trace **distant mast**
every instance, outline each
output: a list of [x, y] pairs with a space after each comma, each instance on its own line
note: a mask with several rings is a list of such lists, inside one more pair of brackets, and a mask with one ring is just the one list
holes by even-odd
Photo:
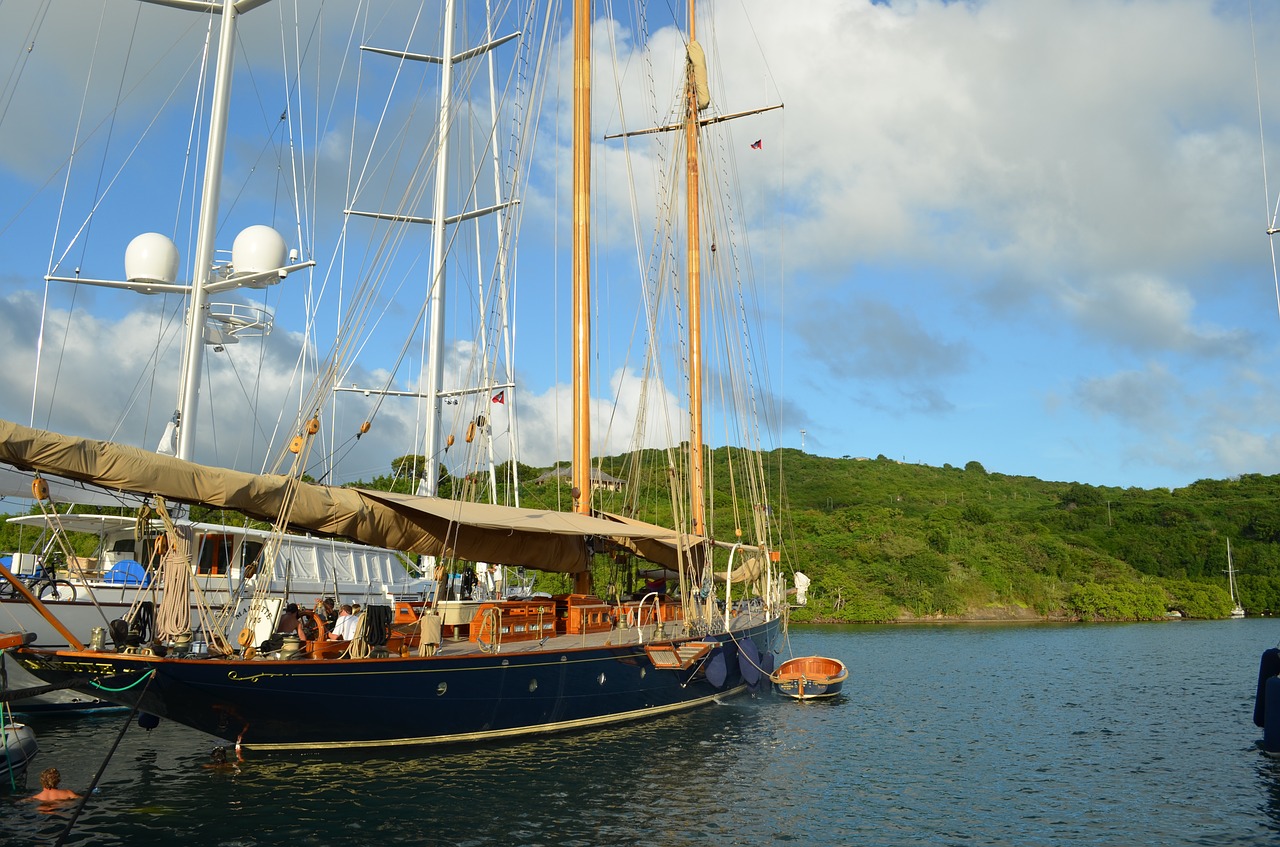
[[1228, 564], [1227, 571], [1229, 587], [1229, 591], [1232, 603], [1232, 609], [1230, 615], [1233, 618], [1243, 618], [1245, 615], [1245, 611], [1239, 601], [1229, 537], [1227, 540], [1227, 554]]

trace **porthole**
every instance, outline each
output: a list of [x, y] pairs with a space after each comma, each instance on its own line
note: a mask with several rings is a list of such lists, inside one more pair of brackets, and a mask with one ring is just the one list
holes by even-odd
[[531, 679], [529, 683], [528, 689], [531, 693], [536, 691], [538, 687], [538, 683], [536, 679]]
[[436, 691], [438, 696], [441, 696], [445, 694], [447, 690], [447, 682], [440, 682], [437, 687]]
[[606, 681], [606, 677], [604, 673], [601, 673], [598, 677], [598, 683], [603, 686]]

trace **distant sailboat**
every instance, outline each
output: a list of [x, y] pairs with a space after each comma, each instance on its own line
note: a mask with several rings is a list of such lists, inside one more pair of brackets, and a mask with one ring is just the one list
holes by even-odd
[[1228, 566], [1226, 572], [1228, 576], [1229, 590], [1232, 602], [1232, 609], [1230, 613], [1230, 618], [1241, 618], [1245, 617], [1245, 611], [1239, 601], [1231, 552], [1230, 542], [1228, 538], [1227, 543], [1227, 554]]

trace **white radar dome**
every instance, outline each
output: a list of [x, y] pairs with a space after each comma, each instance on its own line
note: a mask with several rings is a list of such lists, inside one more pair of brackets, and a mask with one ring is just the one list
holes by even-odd
[[[235, 239], [232, 249], [232, 278], [275, 271], [285, 265], [287, 256], [287, 247], [282, 236], [271, 227], [264, 225], [254, 225], [243, 230]], [[279, 280], [265, 279], [259, 285], [264, 286]]]
[[171, 239], [161, 233], [149, 232], [135, 237], [127, 247], [125, 257], [125, 267], [126, 279], [131, 282], [150, 282], [171, 284], [177, 282], [180, 259], [178, 249]]

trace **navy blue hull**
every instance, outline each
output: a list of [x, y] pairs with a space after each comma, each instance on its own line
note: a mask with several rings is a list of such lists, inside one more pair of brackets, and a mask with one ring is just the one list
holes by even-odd
[[684, 669], [657, 668], [639, 644], [450, 657], [287, 661], [153, 658], [148, 656], [22, 650], [17, 657], [33, 673], [49, 682], [75, 681], [74, 687], [232, 741], [259, 748], [335, 747], [464, 742], [568, 730], [648, 717], [704, 704], [749, 689], [752, 657], [770, 653], [779, 646], [780, 622], [775, 619], [728, 633], [690, 640], [718, 642], [705, 658]]

